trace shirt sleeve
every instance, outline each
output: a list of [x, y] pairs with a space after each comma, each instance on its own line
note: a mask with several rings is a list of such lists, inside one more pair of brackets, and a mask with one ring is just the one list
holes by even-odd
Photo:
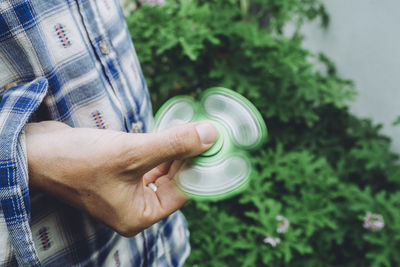
[[24, 127], [27, 122], [33, 113], [39, 106], [43, 99], [47, 91], [48, 83], [45, 78], [37, 78], [31, 82], [10, 88], [4, 92], [0, 99], [0, 212], [3, 216], [8, 230], [8, 235], [18, 262], [19, 266], [40, 266], [40, 262], [34, 247], [30, 225], [30, 207], [28, 181], [28, 168], [24, 137]]

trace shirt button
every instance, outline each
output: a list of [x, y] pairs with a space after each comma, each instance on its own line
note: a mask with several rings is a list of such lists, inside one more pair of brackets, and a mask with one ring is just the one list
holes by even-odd
[[5, 91], [13, 87], [16, 87], [18, 85], [15, 81], [14, 83], [10, 83], [10, 84], [4, 86], [3, 89]]
[[134, 132], [132, 133], [140, 133], [141, 131], [141, 130], [138, 124], [134, 124], [133, 127], [132, 131]]
[[105, 55], [108, 55], [110, 53], [110, 49], [108, 43], [105, 41], [101, 41], [100, 44], [100, 48], [101, 52]]

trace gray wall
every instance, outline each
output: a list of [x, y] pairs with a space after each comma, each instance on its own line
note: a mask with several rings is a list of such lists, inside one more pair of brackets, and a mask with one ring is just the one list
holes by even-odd
[[355, 83], [358, 94], [354, 103], [350, 103], [350, 108], [353, 113], [362, 117], [371, 117], [373, 121], [384, 125], [384, 133], [393, 138], [392, 150], [400, 154], [400, 126], [395, 127], [391, 124], [400, 114], [400, 0], [324, 0], [325, 4], [331, 19], [329, 29], [323, 30], [315, 23], [306, 25], [303, 31], [306, 37], [304, 46], [314, 51], [321, 51], [330, 57], [336, 64], [339, 73], [342, 77], [352, 79]]

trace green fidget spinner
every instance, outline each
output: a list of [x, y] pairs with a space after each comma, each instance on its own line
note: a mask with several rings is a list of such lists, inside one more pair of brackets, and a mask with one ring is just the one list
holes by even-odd
[[260, 147], [267, 137], [267, 129], [261, 115], [251, 102], [239, 94], [226, 88], [217, 87], [208, 89], [202, 93], [200, 101], [196, 101], [192, 98], [187, 96], [176, 96], [165, 103], [155, 115], [155, 131], [161, 131], [185, 123], [201, 121], [208, 121], [214, 124], [218, 130], [219, 136], [211, 148], [198, 156], [186, 161], [176, 175], [176, 183], [182, 191], [192, 197], [199, 199], [219, 199], [228, 197], [244, 189], [250, 179], [252, 170], [248, 151], [254, 150]]

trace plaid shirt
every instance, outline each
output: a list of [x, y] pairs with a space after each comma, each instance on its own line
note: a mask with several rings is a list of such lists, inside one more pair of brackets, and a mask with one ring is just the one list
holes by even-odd
[[48, 120], [61, 121], [73, 127], [90, 127], [130, 132], [148, 131], [152, 124], [151, 106], [145, 82], [120, 8], [116, 0], [0, 0], [0, 7], [0, 265], [38, 266], [42, 265], [67, 266], [150, 266], [180, 266], [189, 254], [188, 233], [186, 223], [181, 213], [177, 212], [147, 229], [133, 238], [124, 238], [86, 214], [60, 202], [47, 195], [36, 192], [29, 192], [26, 150], [24, 139], [24, 125], [29, 122]]

